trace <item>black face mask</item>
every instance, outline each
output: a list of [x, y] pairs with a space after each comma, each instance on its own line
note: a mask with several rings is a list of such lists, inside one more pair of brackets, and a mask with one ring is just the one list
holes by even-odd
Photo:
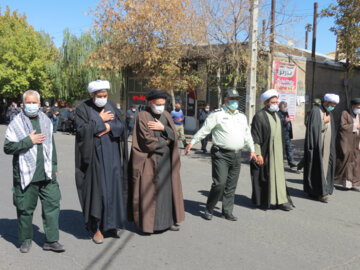
[[175, 109], [177, 112], [181, 110], [179, 108], [175, 108]]

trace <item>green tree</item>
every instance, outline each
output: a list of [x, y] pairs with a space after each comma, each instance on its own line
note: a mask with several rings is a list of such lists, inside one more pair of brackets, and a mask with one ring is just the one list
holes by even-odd
[[57, 51], [50, 37], [45, 33], [36, 32], [33, 27], [28, 24], [26, 20], [26, 16], [20, 14], [16, 11], [11, 12], [8, 6], [4, 13], [0, 12], [0, 95], [6, 98], [14, 98], [19, 97], [21, 93], [28, 89], [33, 89], [37, 90], [45, 97], [53, 96], [52, 88], [52, 81], [47, 72], [49, 67], [54, 61], [57, 54]]
[[358, 66], [360, 63], [360, 0], [336, 0], [337, 4], [332, 4], [326, 9], [322, 10], [322, 16], [329, 17], [333, 17], [335, 20], [335, 25], [329, 29], [338, 36], [338, 45], [339, 59], [345, 59], [350, 71], [354, 66]]
[[89, 82], [100, 77], [99, 69], [91, 65], [88, 61], [91, 53], [97, 48], [97, 40], [89, 33], [84, 33], [79, 37], [70, 33], [69, 29], [65, 29], [63, 41], [60, 51], [59, 57], [57, 61], [50, 69], [54, 81], [56, 92], [56, 98], [66, 101], [72, 101], [84, 98], [87, 94], [86, 89]]

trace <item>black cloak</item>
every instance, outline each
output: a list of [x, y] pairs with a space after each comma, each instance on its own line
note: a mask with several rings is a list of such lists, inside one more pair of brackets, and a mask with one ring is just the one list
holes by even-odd
[[[266, 114], [265, 107], [263, 109], [257, 112], [253, 118], [251, 126], [251, 132], [254, 144], [259, 144], [261, 148], [261, 154], [264, 160], [263, 166], [260, 166], [254, 162], [250, 162], [250, 167], [252, 183], [252, 201], [257, 207], [266, 208], [270, 208], [270, 193], [271, 195], [270, 175], [269, 152], [270, 154], [269, 145], [270, 143], [271, 129], [269, 120]], [[286, 186], [288, 200], [290, 204], [294, 206], [288, 192], [288, 190]]]
[[[76, 135], [75, 152], [75, 176], [77, 189], [80, 202], [84, 216], [86, 226], [88, 230], [92, 230], [92, 217], [100, 220], [102, 218], [103, 210], [103, 196], [101, 180], [102, 173], [101, 162], [96, 150], [93, 132], [94, 127], [91, 123], [91, 107], [95, 106], [91, 98], [90, 100], [85, 101], [76, 108], [76, 114], [75, 121], [77, 133]], [[119, 140], [121, 166], [122, 172], [122, 178], [124, 209], [127, 209], [128, 181], [127, 171], [128, 167], [128, 155], [127, 132], [125, 127], [124, 132]], [[121, 113], [111, 101], [108, 101], [116, 115], [116, 116], [122, 123], [125, 126], [124, 119]]]
[[[304, 191], [309, 194], [315, 196], [324, 196], [332, 194], [335, 172], [336, 151], [335, 144], [336, 132], [333, 114], [328, 112], [323, 106], [314, 106], [310, 112], [307, 124], [304, 149], [304, 165]], [[330, 150], [329, 165], [327, 174], [325, 177], [323, 170], [322, 145], [322, 135], [321, 137], [322, 121], [320, 111], [323, 113], [325, 112], [331, 116], [331, 139]]]

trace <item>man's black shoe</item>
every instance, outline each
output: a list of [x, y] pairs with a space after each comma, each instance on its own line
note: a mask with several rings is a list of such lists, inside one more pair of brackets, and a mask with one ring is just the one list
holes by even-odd
[[297, 168], [297, 165], [296, 165], [292, 163], [289, 164], [289, 165], [291, 169], [296, 168]]
[[208, 209], [205, 209], [204, 213], [203, 218], [207, 220], [212, 220], [213, 215], [212, 214]]
[[293, 210], [293, 209], [289, 203], [286, 203], [278, 205], [278, 209], [285, 211], [289, 211]]
[[43, 250], [49, 251], [60, 252], [64, 252], [65, 250], [63, 246], [63, 244], [62, 246], [59, 242], [55, 242], [49, 243], [50, 242], [45, 242], [43, 246]]
[[31, 240], [27, 240], [25, 241], [21, 244], [20, 251], [22, 253], [28, 253], [30, 250], [32, 243], [32, 241]]
[[222, 218], [224, 218], [231, 221], [237, 221], [237, 217], [233, 216], [232, 214], [228, 214], [222, 213]]

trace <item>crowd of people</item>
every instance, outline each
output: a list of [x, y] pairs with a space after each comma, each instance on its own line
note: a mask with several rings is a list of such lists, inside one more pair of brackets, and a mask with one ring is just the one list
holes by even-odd
[[[179, 231], [181, 222], [185, 220], [185, 213], [180, 171], [180, 155], [178, 141], [182, 140], [186, 156], [196, 143], [201, 142], [201, 151], [206, 152], [208, 142], [211, 135], [212, 183], [203, 216], [207, 220], [212, 220], [216, 205], [222, 197], [222, 218], [232, 221], [238, 220], [233, 214], [235, 193], [242, 163], [242, 150], [248, 150], [252, 185], [252, 200], [254, 205], [261, 209], [275, 208], [285, 211], [294, 210], [294, 205], [286, 184], [284, 153], [290, 168], [304, 168], [304, 190], [313, 199], [327, 203], [336, 183], [347, 189], [359, 191], [360, 179], [360, 98], [351, 99], [351, 108], [342, 112], [340, 125], [336, 129], [333, 112], [340, 100], [336, 94], [326, 94], [321, 102], [317, 100], [306, 118], [306, 131], [303, 160], [296, 166], [291, 145], [292, 126], [287, 109], [287, 103], [279, 100], [278, 92], [271, 88], [260, 95], [263, 108], [256, 113], [250, 126], [245, 115], [238, 110], [240, 96], [236, 90], [226, 90], [223, 106], [211, 112], [208, 104], [199, 113], [200, 128], [188, 144], [184, 135], [184, 114], [179, 103], [175, 103], [175, 108], [170, 114], [165, 108], [168, 95], [166, 91], [153, 90], [147, 93], [147, 106], [139, 111], [134, 105], [127, 111], [124, 120], [120, 104], [115, 104], [108, 99], [109, 81], [98, 80], [89, 83], [88, 90], [90, 97], [70, 112], [76, 128], [75, 155], [75, 176], [77, 191], [87, 230], [92, 232], [92, 241], [97, 244], [104, 243], [104, 234], [119, 238], [119, 230], [125, 227], [126, 222], [133, 222], [145, 235], [168, 230]], [[57, 125], [58, 109], [49, 109], [49, 103], [40, 111], [40, 94], [32, 89], [23, 94], [24, 108], [13, 117], [6, 131], [4, 149], [5, 153], [13, 156], [14, 203], [17, 213], [19, 232], [20, 252], [29, 252], [32, 241], [32, 217], [39, 197], [42, 205], [45, 240], [43, 249], [61, 252], [66, 250], [59, 242], [59, 229], [58, 222], [61, 196], [57, 178], [58, 174], [56, 149], [53, 134]], [[132, 137], [131, 146], [128, 150], [128, 137], [131, 133]]]

